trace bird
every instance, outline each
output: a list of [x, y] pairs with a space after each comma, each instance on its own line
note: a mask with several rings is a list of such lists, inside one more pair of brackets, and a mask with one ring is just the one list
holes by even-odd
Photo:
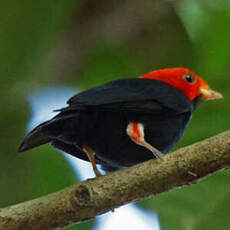
[[51, 119], [42, 123], [30, 131], [17, 151], [22, 152], [38, 146], [50, 143], [54, 147], [80, 159], [91, 162], [96, 177], [101, 175], [97, 167], [97, 163], [106, 172], [114, 171], [134, 165], [155, 158], [163, 159], [165, 154], [171, 150], [181, 138], [188, 125], [194, 111], [200, 103], [207, 100], [211, 100], [223, 98], [222, 94], [211, 89], [207, 82], [200, 77], [195, 72], [183, 67], [167, 68], [152, 71], [137, 78], [131, 78], [115, 80], [78, 93], [69, 99], [66, 107], [56, 110], [59, 113]]

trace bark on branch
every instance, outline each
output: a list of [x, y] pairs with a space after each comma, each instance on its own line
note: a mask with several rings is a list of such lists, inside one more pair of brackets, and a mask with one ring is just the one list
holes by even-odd
[[222, 169], [230, 168], [230, 131], [226, 131], [218, 135], [184, 148], [178, 150], [171, 154], [165, 155], [164, 161], [158, 160], [151, 160], [147, 162], [95, 179], [91, 179], [80, 183], [76, 185], [46, 196], [8, 207], [0, 209], [0, 230], [6, 230], [53, 229], [62, 227], [92, 218], [124, 204], [143, 199], [150, 196], [165, 192], [179, 186], [194, 184], [200, 179]]

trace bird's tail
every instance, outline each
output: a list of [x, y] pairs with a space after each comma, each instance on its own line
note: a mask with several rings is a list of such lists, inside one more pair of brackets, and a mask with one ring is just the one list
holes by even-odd
[[48, 122], [45, 122], [38, 126], [29, 133], [21, 144], [18, 150], [20, 152], [22, 152], [30, 149], [47, 143], [51, 141], [49, 137], [44, 133], [42, 129]]
[[25, 139], [20, 146], [18, 150], [20, 152], [22, 152], [41, 145], [51, 142], [55, 139], [57, 139], [61, 136], [65, 137], [72, 133], [76, 129], [78, 122], [78, 117], [79, 113], [75, 111], [67, 110], [68, 111], [63, 110], [58, 114], [50, 120], [46, 121], [39, 125], [35, 128], [29, 133], [28, 134]]

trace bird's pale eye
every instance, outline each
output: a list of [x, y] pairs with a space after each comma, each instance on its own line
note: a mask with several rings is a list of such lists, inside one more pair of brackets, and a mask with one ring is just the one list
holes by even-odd
[[185, 81], [186, 79], [186, 82], [191, 83], [189, 84], [195, 83], [196, 79], [195, 77], [189, 74], [185, 74], [183, 77]]

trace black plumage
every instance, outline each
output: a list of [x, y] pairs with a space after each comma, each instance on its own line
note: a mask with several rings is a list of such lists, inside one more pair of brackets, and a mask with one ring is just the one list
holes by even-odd
[[59, 114], [50, 120], [43, 123], [30, 132], [20, 147], [18, 151], [24, 151], [31, 148], [50, 142], [53, 146], [81, 159], [88, 161], [88, 156], [81, 150], [84, 145], [90, 146], [95, 152], [95, 157], [96, 163], [100, 164], [103, 168], [109, 171], [129, 166], [154, 158], [154, 154], [144, 147], [136, 144], [129, 137], [126, 132], [127, 125], [131, 121], [142, 123], [145, 128], [145, 140], [163, 153], [167, 153], [178, 141], [181, 137], [190, 119], [195, 107], [197, 100], [191, 101], [180, 91], [166, 84], [156, 80], [134, 78], [136, 79], [126, 79], [113, 81], [103, 85], [82, 92], [69, 99], [67, 107], [59, 110]]

